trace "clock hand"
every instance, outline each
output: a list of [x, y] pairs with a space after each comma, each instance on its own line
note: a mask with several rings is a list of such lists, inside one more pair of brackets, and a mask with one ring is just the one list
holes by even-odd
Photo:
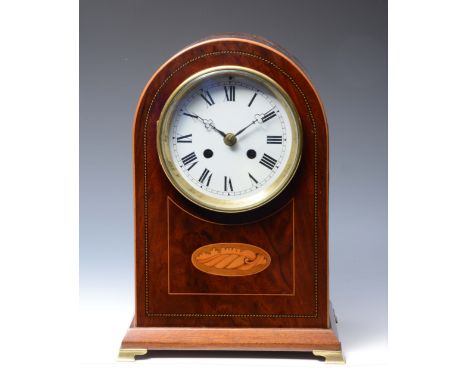
[[236, 137], [247, 129], [251, 126], [255, 124], [255, 123], [259, 123], [260, 124], [264, 122], [264, 116], [271, 112], [274, 108], [273, 106], [273, 108], [264, 113], [258, 114], [255, 115], [255, 120], [254, 120], [245, 127], [238, 131], [235, 135]]
[[208, 124], [204, 122], [206, 127], [208, 128], [210, 127], [212, 128], [222, 136], [224, 137], [226, 136], [226, 132], [225, 134], [224, 132], [220, 130], [215, 127], [212, 121], [208, 121]]
[[225, 137], [226, 135], [224, 132], [216, 128], [213, 121], [211, 120], [205, 119], [195, 114], [188, 113], [184, 113], [187, 115], [191, 117], [199, 120], [204, 124], [207, 129], [212, 128], [222, 136]]
[[257, 120], [255, 120], [253, 121], [245, 127], [237, 132], [235, 135], [236, 136], [237, 136], [247, 129], [247, 128], [256, 123], [257, 123]]

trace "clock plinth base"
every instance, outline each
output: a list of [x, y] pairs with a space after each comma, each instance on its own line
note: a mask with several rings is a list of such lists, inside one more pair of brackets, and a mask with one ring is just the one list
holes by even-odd
[[336, 319], [332, 309], [330, 309], [330, 328], [234, 328], [158, 327], [136, 327], [133, 321], [122, 342], [119, 354], [119, 361], [134, 361], [136, 355], [144, 355], [149, 350], [204, 350], [231, 351], [235, 350], [242, 351], [285, 351], [312, 352], [315, 356], [324, 357], [326, 363], [345, 363], [336, 327]]

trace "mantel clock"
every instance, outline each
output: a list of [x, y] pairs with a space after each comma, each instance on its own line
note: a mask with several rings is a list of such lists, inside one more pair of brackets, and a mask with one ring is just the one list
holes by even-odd
[[120, 358], [129, 360], [150, 350], [174, 349], [310, 351], [330, 362], [343, 362], [340, 343], [337, 337], [333, 310], [329, 301], [328, 274], [328, 142], [326, 118], [316, 91], [306, 74], [291, 56], [273, 43], [252, 35], [225, 35], [205, 39], [184, 49], [160, 67], [145, 87], [137, 107], [133, 132], [135, 215], [135, 316], [122, 342]]

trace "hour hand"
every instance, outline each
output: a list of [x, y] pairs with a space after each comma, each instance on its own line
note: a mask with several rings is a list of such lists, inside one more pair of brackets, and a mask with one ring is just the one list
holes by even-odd
[[216, 128], [216, 127], [211, 119], [205, 119], [195, 114], [191, 113], [184, 112], [183, 114], [192, 118], [197, 119], [203, 123], [207, 129], [211, 129], [210, 128], [214, 130], [224, 137], [227, 135], [222, 131]]
[[216, 128], [212, 120], [204, 120], [205, 127], [209, 129], [210, 128], [211, 128], [217, 132], [222, 136], [224, 137], [227, 135], [224, 132]]

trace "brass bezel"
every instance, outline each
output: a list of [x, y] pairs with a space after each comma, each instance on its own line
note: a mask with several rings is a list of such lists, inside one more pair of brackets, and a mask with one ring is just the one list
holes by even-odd
[[[199, 206], [213, 211], [227, 213], [237, 213], [250, 211], [266, 204], [280, 194], [289, 183], [294, 175], [299, 165], [302, 152], [302, 127], [299, 115], [291, 98], [285, 90], [274, 80], [262, 73], [250, 68], [238, 66], [217, 66], [200, 71], [190, 76], [180, 84], [168, 98], [162, 110], [157, 126], [157, 147], [159, 159], [164, 172], [172, 184], [181, 194], [194, 203]], [[216, 75], [224, 71], [252, 79], [260, 82], [273, 93], [284, 108], [290, 121], [292, 133], [291, 142], [291, 152], [283, 169], [275, 180], [267, 187], [256, 194], [241, 199], [229, 200], [221, 199], [204, 194], [184, 179], [179, 170], [178, 166], [173, 162], [170, 151], [170, 142], [169, 131], [176, 104], [202, 81], [211, 76]]]

